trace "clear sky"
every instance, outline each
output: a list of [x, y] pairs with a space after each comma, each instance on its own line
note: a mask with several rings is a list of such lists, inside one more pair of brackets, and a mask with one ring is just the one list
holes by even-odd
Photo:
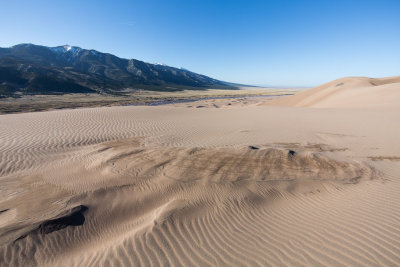
[[162, 0], [100, 1], [85, 0], [45, 1], [0, 0], [0, 47], [7, 47], [20, 43], [31, 43], [49, 46], [68, 44], [110, 53], [127, 58], [133, 58], [153, 63], [158, 62], [177, 67], [181, 67], [222, 80], [240, 83], [279, 86], [312, 86], [345, 76], [365, 76], [378, 77], [400, 75], [400, 0], [353, 1], [349, 0], [321, 0], [317, 1], [301, 0], [266, 0], [262, 1], [248, 0]]

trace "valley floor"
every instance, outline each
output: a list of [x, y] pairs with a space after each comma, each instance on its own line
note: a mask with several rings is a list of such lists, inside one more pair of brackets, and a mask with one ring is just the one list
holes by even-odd
[[51, 95], [24, 95], [18, 98], [0, 98], [0, 114], [22, 113], [29, 112], [45, 111], [61, 109], [112, 106], [141, 105], [154, 105], [195, 102], [199, 100], [227, 99], [238, 100], [249, 99], [253, 102], [264, 102], [274, 98], [289, 95], [296, 93], [299, 89], [281, 89], [254, 87], [244, 87], [237, 90], [222, 90], [218, 89], [198, 90], [186, 90], [174, 92], [163, 92], [140, 90], [123, 92], [114, 95], [106, 94], [83, 94], [77, 93], [73, 94]]

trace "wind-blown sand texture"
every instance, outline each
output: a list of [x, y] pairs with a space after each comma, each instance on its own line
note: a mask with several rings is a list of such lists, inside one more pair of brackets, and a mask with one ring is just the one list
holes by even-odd
[[274, 100], [273, 104], [282, 106], [233, 105], [218, 109], [171, 106], [146, 107], [142, 106], [111, 107], [0, 115], [0, 258], [1, 266], [292, 266], [398, 266], [400, 262], [400, 87], [397, 78], [386, 79], [346, 78], [290, 97]]

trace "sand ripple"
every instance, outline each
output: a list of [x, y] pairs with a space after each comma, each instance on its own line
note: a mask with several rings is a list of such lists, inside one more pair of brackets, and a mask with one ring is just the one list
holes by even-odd
[[[377, 266], [397, 266], [400, 261], [400, 202], [398, 197], [400, 189], [398, 152], [397, 131], [384, 131], [387, 121], [382, 119], [382, 114], [325, 110], [312, 113], [308, 110], [270, 107], [246, 107], [216, 110], [155, 107], [115, 107], [7, 115], [0, 118], [0, 266]], [[397, 115], [388, 111], [385, 116], [391, 122]], [[373, 123], [373, 127], [358, 122], [363, 119]]]

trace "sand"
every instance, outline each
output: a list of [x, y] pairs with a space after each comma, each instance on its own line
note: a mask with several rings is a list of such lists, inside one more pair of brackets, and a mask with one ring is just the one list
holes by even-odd
[[336, 80], [286, 98], [281, 99], [272, 103], [273, 105], [299, 107], [330, 108], [358, 108], [369, 109], [374, 108], [378, 109], [385, 108], [391, 108], [395, 109], [399, 107], [398, 101], [400, 98], [400, 92], [399, 88], [400, 84], [400, 76], [384, 78], [348, 77]]
[[152, 107], [139, 106], [89, 108], [0, 115], [0, 266], [288, 266], [398, 266], [400, 262], [400, 128], [399, 120], [400, 100], [398, 78], [384, 79], [346, 78], [295, 95], [262, 103], [244, 100], [205, 100], [194, 105], [182, 104]]

